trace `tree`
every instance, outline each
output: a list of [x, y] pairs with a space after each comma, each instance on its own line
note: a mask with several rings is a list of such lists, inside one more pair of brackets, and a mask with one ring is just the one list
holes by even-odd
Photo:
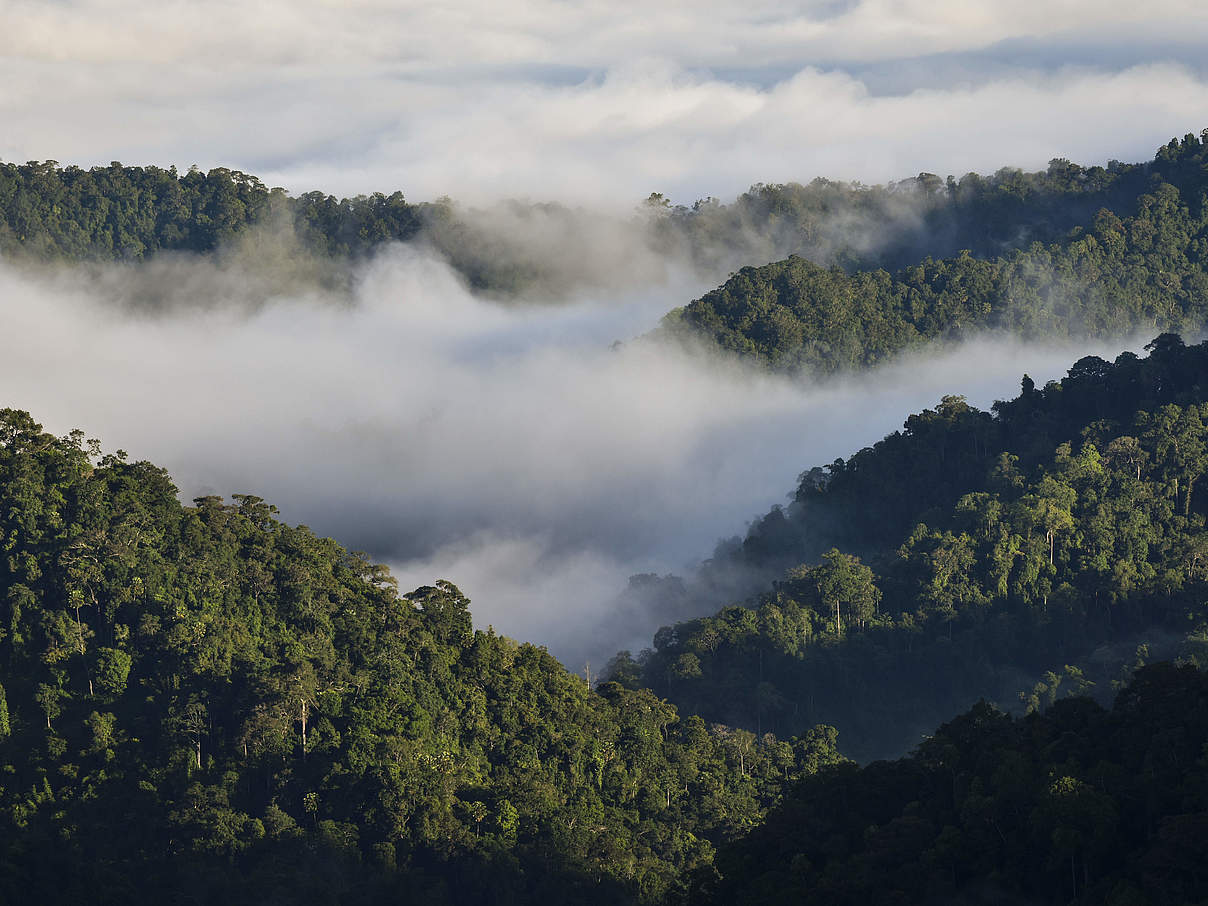
[[882, 595], [874, 582], [872, 571], [856, 557], [842, 553], [837, 549], [833, 548], [823, 555], [821, 564], [811, 572], [811, 578], [816, 585], [821, 602], [828, 612], [833, 614], [836, 637], [842, 637], [842, 610], [846, 609], [850, 617], [862, 628], [876, 613]]

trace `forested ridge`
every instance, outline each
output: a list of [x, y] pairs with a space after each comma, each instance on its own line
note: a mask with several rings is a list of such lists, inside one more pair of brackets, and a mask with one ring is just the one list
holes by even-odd
[[[1153, 328], [1146, 356], [1085, 357], [1043, 388], [1024, 376], [1019, 396], [983, 412], [950, 395], [872, 447], [804, 472], [791, 498], [719, 548], [692, 580], [635, 576], [634, 601], [668, 595], [693, 618], [659, 630], [648, 651], [619, 653], [595, 687], [540, 648], [473, 627], [467, 598], [448, 580], [401, 594], [386, 567], [280, 519], [275, 508], [249, 493], [182, 502], [167, 472], [74, 434], [50, 435], [26, 412], [0, 408], [0, 903], [538, 903], [920, 902], [1189, 903], [1203, 900], [1208, 760], [1208, 518], [1208, 343], [1189, 345], [1172, 329], [1201, 330], [1208, 297], [1208, 135], [1164, 145], [1153, 162], [1087, 168], [1055, 160], [1046, 171], [943, 180], [930, 174], [884, 187], [831, 183], [755, 187], [736, 201], [675, 208], [655, 194], [632, 220], [654, 250], [708, 264], [785, 247], [803, 256], [751, 269], [667, 319], [664, 333], [700, 337], [777, 369], [831, 372], [872, 365], [914, 344], [993, 328], [1046, 337]], [[0, 255], [56, 265], [215, 255], [261, 230], [286, 233], [309, 258], [348, 266], [390, 241], [428, 242], [479, 291], [506, 293], [565, 284], [574, 263], [548, 261], [447, 201], [413, 204], [400, 193], [339, 199], [316, 192], [293, 197], [238, 171], [119, 166], [87, 170], [48, 163], [0, 164]], [[581, 211], [516, 203], [514, 216], [581, 230]]]
[[[983, 331], [1001, 331], [1024, 337], [1119, 337], [1139, 329], [1203, 331], [1208, 304], [1208, 170], [1204, 139], [1190, 134], [1161, 148], [1152, 164], [1131, 171], [1126, 184], [1141, 188], [1137, 195], [1100, 208], [1060, 237], [989, 255], [976, 230], [969, 231], [969, 244], [949, 257], [926, 257], [892, 272], [881, 267], [846, 270], [796, 256], [764, 266], [742, 268], [723, 285], [665, 318], [662, 333], [703, 337], [720, 348], [779, 369], [823, 374], [871, 366], [928, 340], [961, 338]], [[1096, 189], [1104, 175], [1069, 165], [1059, 170], [1070, 180], [1087, 186], [1087, 197], [1108, 200], [1112, 193]], [[963, 208], [962, 183], [934, 187], [957, 212]]]
[[[472, 628], [466, 598], [448, 581], [400, 595], [386, 569], [278, 518], [257, 496], [205, 497], [183, 507], [166, 472], [73, 434], [53, 437], [23, 411], [0, 411], [0, 900], [8, 902], [177, 902], [654, 903], [763, 902], [777, 889], [812, 902], [895, 902], [1012, 894], [1043, 902], [1195, 902], [1200, 886], [1207, 686], [1195, 667], [1208, 649], [1203, 474], [1208, 468], [1208, 344], [1189, 347], [1169, 333], [1155, 339], [1146, 358], [1081, 359], [1066, 378], [980, 413], [953, 397], [853, 460], [805, 473], [794, 506], [759, 525], [735, 555], [775, 559], [797, 544], [863, 539], [859, 556], [833, 548], [788, 570], [766, 595], [659, 633], [653, 652], [619, 660], [595, 691], [539, 648]], [[984, 704], [926, 736], [991, 679], [1013, 680], [1051, 665], [1038, 683], [1016, 685], [1026, 717], [1011, 718]], [[908, 760], [858, 769], [840, 756], [827, 714], [865, 750], [920, 743]], [[1075, 695], [1121, 691], [1111, 712]], [[892, 491], [897, 469], [918, 470], [913, 486]], [[884, 520], [860, 504], [871, 493], [886, 504]], [[1160, 655], [1176, 655], [1185, 667], [1144, 665]], [[1170, 651], [1145, 649], [1160, 633]], [[724, 713], [747, 727], [714, 723]]]
[[[1107, 208], [1125, 216], [1136, 211], [1141, 196], [1170, 170], [1162, 165], [1169, 152], [1162, 149], [1154, 162], [1128, 164], [1113, 160], [1106, 166], [1083, 166], [1062, 158], [1053, 159], [1045, 170], [1030, 172], [1007, 166], [991, 174], [968, 173], [959, 178], [928, 173], [878, 186], [816, 178], [809, 183], [757, 184], [728, 205], [709, 197], [688, 206], [675, 205], [655, 192], [647, 201], [647, 207], [659, 214], [659, 234], [667, 244], [684, 235], [698, 256], [764, 236], [763, 250], [784, 249], [819, 264], [834, 265], [848, 272], [913, 265], [927, 257], [944, 258], [965, 250], [976, 257], [991, 257], [1038, 242], [1056, 242], [1076, 227], [1091, 223], [1099, 209]], [[758, 248], [752, 246], [748, 259], [755, 259]]]
[[[597, 214], [554, 203], [509, 202], [494, 211], [466, 208], [449, 199], [409, 202], [400, 189], [341, 199], [318, 190], [292, 195], [239, 170], [122, 165], [85, 168], [35, 160], [26, 164], [0, 163], [0, 254], [51, 262], [140, 261], [164, 252], [210, 255], [261, 229], [285, 234], [307, 254], [339, 262], [366, 256], [388, 241], [419, 241], [437, 250], [477, 289], [497, 293], [564, 293], [579, 280], [599, 279], [589, 262], [559, 260], [561, 256], [591, 254], [601, 241]], [[626, 221], [611, 225], [667, 260], [688, 260], [707, 275], [792, 254], [848, 274], [913, 266], [925, 258], [944, 259], [966, 249], [973, 258], [988, 259], [1037, 243], [1056, 243], [1075, 227], [1090, 231], [1101, 208], [1128, 219], [1146, 207], [1145, 198], [1167, 183], [1198, 203], [1197, 165], [1176, 141], [1152, 162], [1084, 167], [1060, 158], [1038, 173], [1005, 167], [993, 174], [943, 178], [927, 173], [882, 186], [817, 179], [807, 184], [758, 184], [728, 204], [709, 197], [689, 206], [673, 204], [656, 192]], [[728, 348], [757, 353], [780, 365], [802, 362], [828, 370], [848, 364], [852, 352], [834, 337], [820, 337], [836, 352], [795, 353], [789, 338], [767, 334], [789, 323], [784, 314], [765, 314], [756, 299], [775, 271], [744, 269], [735, 280], [686, 309], [686, 323], [715, 335]], [[867, 361], [879, 360], [896, 341], [867, 336]], [[812, 293], [836, 291], [811, 270]], [[810, 313], [785, 297], [778, 302], [808, 321]], [[759, 308], [747, 317], [731, 309], [744, 306]]]
[[[769, 248], [786, 247], [853, 267], [875, 263], [908, 263], [922, 256], [956, 250], [957, 239], [982, 254], [998, 252], [1027, 239], [1050, 239], [1090, 217], [1099, 205], [1128, 206], [1145, 184], [1146, 166], [1114, 163], [1111, 170], [1054, 161], [1047, 170], [1032, 174], [1008, 167], [990, 176], [968, 175], [947, 187], [931, 173], [880, 187], [818, 179], [808, 184], [756, 185], [730, 204], [704, 198], [690, 207], [672, 205], [658, 193], [641, 208], [653, 217], [654, 242], [666, 252], [685, 241], [701, 257], [761, 236]], [[316, 190], [292, 196], [279, 188], [268, 188], [256, 176], [218, 166], [208, 171], [113, 164], [89, 169], [36, 160], [23, 165], [0, 162], [0, 250], [66, 260], [90, 258], [143, 259], [161, 251], [210, 252], [252, 227], [276, 216], [294, 227], [313, 250], [329, 254], [363, 254], [381, 242], [407, 240], [424, 231], [433, 232], [450, 213], [452, 201], [407, 202], [401, 190], [342, 199]], [[554, 203], [530, 206], [548, 213], [567, 212]], [[871, 225], [890, 223], [894, 229], [875, 231]]]
[[304, 242], [315, 251], [332, 254], [361, 254], [379, 242], [412, 238], [421, 227], [421, 207], [407, 203], [401, 192], [340, 199], [316, 191], [292, 198], [282, 188], [269, 189], [255, 176], [220, 167], [204, 172], [194, 167], [182, 174], [171, 168], [112, 165], [86, 169], [48, 161], [0, 165], [0, 252], [20, 252], [52, 260], [110, 259], [139, 260], [162, 251], [210, 253], [258, 223], [271, 223], [275, 216], [298, 231]]
[[848, 459], [805, 472], [792, 504], [755, 522], [743, 543], [723, 548], [702, 573], [763, 570], [766, 591], [705, 616], [663, 628], [638, 658], [621, 652], [610, 669], [621, 682], [652, 688], [684, 710], [758, 730], [785, 732], [820, 721], [838, 727], [845, 752], [861, 759], [901, 754], [939, 722], [984, 695], [1006, 707], [1037, 708], [1069, 694], [1109, 694], [1137, 666], [1162, 656], [1202, 663], [1208, 654], [1208, 533], [1204, 532], [1208, 500], [1202, 481], [1208, 462], [1208, 343], [1189, 347], [1169, 333], [1154, 340], [1145, 359], [1125, 352], [1114, 364], [1089, 356], [1077, 362], [1065, 379], [1039, 389], [1026, 377], [1020, 396], [982, 413], [955, 396], [905, 422], [904, 429]]
[[836, 760], [833, 731], [822, 727], [786, 741], [704, 723], [646, 692], [606, 683], [596, 692], [543, 649], [472, 628], [466, 599], [447, 581], [400, 596], [388, 571], [305, 529], [279, 523], [273, 508], [254, 496], [206, 497], [185, 508], [164, 470], [100, 450], [80, 434], [52, 437], [22, 411], [1, 410], [0, 432], [0, 902], [193, 902], [637, 903], [657, 901], [690, 870], [708, 863], [716, 846], [757, 824], [786, 781]]
[[1015, 720], [983, 703], [941, 727], [908, 758], [864, 766], [842, 765], [804, 780], [757, 830], [718, 854], [720, 876], [709, 867], [699, 874], [688, 900], [701, 904], [761, 904], [777, 902], [845, 906], [912, 903], [1099, 904], [1130, 906], [1202, 903], [1208, 880], [1208, 677], [1194, 668], [1164, 664], [1142, 669], [1107, 711], [1085, 698], [1059, 702], [1046, 712]]

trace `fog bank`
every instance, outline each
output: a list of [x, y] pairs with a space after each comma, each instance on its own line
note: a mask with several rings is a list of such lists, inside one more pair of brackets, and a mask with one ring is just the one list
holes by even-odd
[[[169, 468], [186, 502], [199, 494], [255, 493], [280, 507], [283, 516], [392, 565], [404, 590], [447, 577], [471, 597], [476, 624], [544, 644], [576, 669], [587, 659], [598, 665], [617, 648], [647, 645], [659, 617], [608, 620], [608, 608], [631, 574], [682, 572], [794, 489], [800, 471], [848, 455], [900, 426], [905, 416], [956, 392], [980, 407], [1017, 393], [1023, 371], [1043, 384], [1085, 353], [1115, 357], [1118, 343], [1062, 349], [983, 340], [927, 357], [916, 356], [863, 376], [820, 384], [769, 376], [684, 350], [646, 342], [611, 345], [649, 330], [663, 313], [701, 291], [695, 278], [671, 271], [642, 290], [599, 288], [551, 305], [500, 304], [474, 296], [442, 260], [420, 249], [395, 245], [358, 270], [339, 291], [285, 289], [253, 306], [223, 303], [233, 278], [214, 263], [190, 261], [192, 307], [178, 294], [165, 313], [147, 315], [161, 273], [129, 267], [34, 274], [0, 263], [0, 371], [5, 405], [27, 409], [55, 433], [78, 427], [104, 444]], [[138, 307], [120, 304], [129, 296], [144, 298]]]

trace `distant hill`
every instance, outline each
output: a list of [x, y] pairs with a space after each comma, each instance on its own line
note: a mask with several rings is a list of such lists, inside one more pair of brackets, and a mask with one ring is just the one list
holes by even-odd
[[[1126, 220], [1144, 213], [1145, 198], [1169, 184], [1194, 208], [1202, 188], [1196, 137], [1164, 147], [1152, 163], [1083, 167], [1060, 158], [1036, 174], [1006, 167], [993, 174], [942, 178], [928, 173], [881, 186], [816, 179], [806, 184], [757, 185], [729, 204], [708, 197], [685, 207], [654, 193], [628, 217], [546, 203], [508, 202], [483, 210], [464, 207], [449, 199], [413, 202], [399, 190], [341, 199], [317, 190], [295, 195], [264, 185], [256, 176], [225, 168], [186, 171], [152, 166], [63, 167], [54, 162], [0, 163], [0, 255], [52, 262], [140, 261], [164, 252], [211, 255], [261, 230], [283, 236], [305, 254], [336, 262], [359, 259], [388, 242], [417, 241], [438, 250], [478, 291], [556, 299], [578, 287], [616, 278], [618, 266], [627, 261], [635, 279], [654, 278], [658, 262], [692, 265], [711, 280], [744, 267], [732, 282], [684, 310], [685, 324], [740, 352], [753, 352], [780, 366], [833, 368], [878, 360], [914, 335], [883, 311], [868, 336], [850, 319], [885, 307], [879, 296], [868, 312], [849, 312], [832, 297], [870, 293], [862, 278], [849, 286], [792, 262], [769, 270], [744, 268], [792, 255], [845, 274], [916, 266], [922, 259], [969, 256], [990, 261], [1036, 243], [1063, 243], [1072, 229], [1091, 233], [1103, 208]], [[921, 298], [929, 313], [908, 312], [909, 327], [929, 337], [934, 319], [946, 330], [948, 309]], [[837, 332], [809, 325], [823, 309], [848, 326]], [[796, 346], [833, 345], [834, 351], [796, 351]], [[632, 268], [635, 254], [649, 258], [649, 267]], [[777, 286], [773, 310], [765, 310], [771, 286]], [[801, 336], [786, 312], [807, 325]]]
[[[979, 181], [971, 203], [964, 200], [963, 183], [936, 184], [932, 190], [941, 197], [932, 216], [967, 228], [956, 234], [965, 245], [948, 257], [922, 257], [891, 271], [867, 261], [854, 268], [824, 266], [797, 255], [761, 267], [743, 267], [722, 286], [666, 316], [661, 333], [704, 339], [721, 349], [783, 370], [825, 374], [872, 366], [920, 343], [999, 331], [1027, 338], [1119, 337], [1137, 330], [1200, 332], [1208, 322], [1208, 157], [1203, 139], [1191, 134], [1160, 149], [1152, 164], [1133, 167], [1115, 179], [1103, 171], [1062, 164], [1056, 173], [1084, 191], [1064, 195], [1038, 190], [1019, 199], [1013, 215], [1021, 234], [1032, 238], [1008, 250], [995, 251], [978, 225], [983, 217], [995, 224], [994, 198], [1011, 196], [1009, 183], [989, 188]], [[1067, 199], [1083, 220], [1043, 218], [1034, 230], [1028, 215], [1062, 208], [1055, 198]], [[1059, 237], [1053, 236], [1059, 221], [1070, 228]], [[1090, 214], [1087, 200], [1104, 203]]]
[[956, 396], [906, 420], [904, 429], [848, 459], [805, 472], [793, 503], [758, 520], [741, 543], [721, 550], [696, 579], [707, 590], [711, 574], [765, 575], [764, 591], [712, 614], [661, 629], [646, 653], [620, 655], [610, 669], [622, 681], [651, 688], [685, 710], [728, 723], [786, 734], [818, 722], [837, 726], [846, 753], [861, 760], [901, 754], [947, 716], [986, 696], [1006, 707], [1038, 707], [1063, 695], [1093, 693], [1106, 697], [1139, 663], [1176, 655], [1200, 664], [1208, 655], [1208, 494], [1201, 480], [1208, 465], [1208, 344], [1188, 347], [1174, 334], [1157, 337], [1145, 359], [1124, 353], [1114, 364], [1090, 356], [1077, 362], [1065, 379], [1039, 389], [1026, 377], [1021, 396], [981, 413]]
[[182, 507], [167, 474], [148, 463], [107, 455], [77, 432], [62, 438], [44, 433], [27, 413], [4, 409], [0, 422], [0, 903], [164, 902], [652, 903], [711, 858], [716, 846], [755, 825], [788, 781], [836, 760], [833, 729], [817, 728], [795, 740], [762, 739], [684, 715], [650, 693], [608, 684], [595, 691], [541, 649], [472, 628], [467, 600], [447, 581], [399, 595], [388, 571], [303, 528], [280, 524], [272, 507], [254, 496], [206, 497]]

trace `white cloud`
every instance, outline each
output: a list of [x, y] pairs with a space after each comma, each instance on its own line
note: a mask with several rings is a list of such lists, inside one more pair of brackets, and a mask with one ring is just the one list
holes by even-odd
[[851, 62], [978, 49], [1010, 38], [1081, 34], [1094, 38], [1150, 36], [1187, 40], [1203, 35], [1208, 15], [1195, 0], [1160, 0], [1147, 4], [1085, 0], [1002, 2], [995, 0], [868, 0], [861, 2], [786, 2], [782, 0], [675, 0], [659, 3], [542, 0], [508, 3], [468, 0], [447, 3], [307, 0], [252, 2], [217, 0], [148, 4], [124, 0], [79, 0], [51, 3], [34, 0], [8, 0], [0, 9], [5, 24], [0, 53], [53, 61], [261, 63], [283, 65], [386, 63], [409, 68], [553, 64], [602, 67], [654, 54], [692, 67], [798, 63], [814, 58]]
[[[705, 195], [730, 197], [757, 181], [809, 180], [815, 176], [881, 181], [927, 170], [956, 174], [1008, 165], [1035, 167], [1058, 155], [1089, 161], [1146, 157], [1164, 140], [1208, 125], [1208, 92], [1199, 51], [1208, 35], [1208, 14], [1199, 3], [981, 2], [677, 2], [654, 4], [587, 2], [334, 3], [318, 0], [267, 3], [181, 2], [151, 5], [113, 0], [0, 0], [0, 157], [7, 160], [51, 159], [86, 165], [122, 162], [236, 167], [292, 189], [351, 193], [400, 188], [416, 199], [446, 194], [473, 202], [507, 195], [631, 204], [656, 189], [687, 203]], [[952, 72], [952, 81], [934, 85], [934, 71]], [[1022, 40], [1028, 53], [1001, 50]], [[1070, 53], [1082, 68], [1062, 65]]]

